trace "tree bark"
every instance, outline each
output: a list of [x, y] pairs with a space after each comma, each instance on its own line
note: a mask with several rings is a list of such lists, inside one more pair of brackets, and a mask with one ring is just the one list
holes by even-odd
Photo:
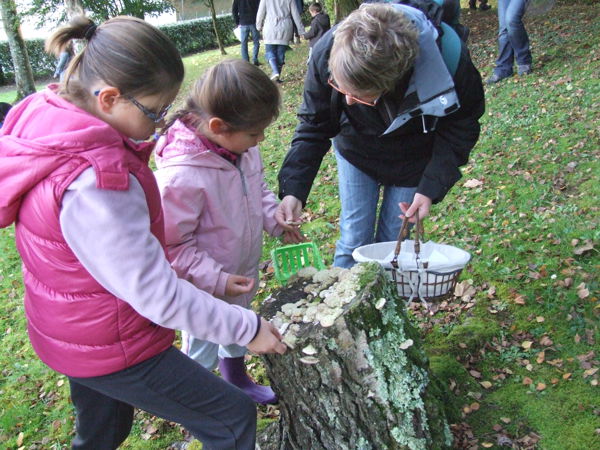
[[269, 432], [259, 435], [259, 444], [262, 450], [279, 449], [434, 449], [450, 447], [452, 440], [444, 409], [445, 389], [429, 373], [427, 359], [421, 347], [418, 332], [408, 321], [405, 306], [384, 271], [374, 262], [336, 273], [334, 269], [316, 273], [313, 278], [301, 278], [276, 292], [262, 304], [261, 315], [270, 320], [284, 333], [284, 340], [290, 348], [284, 355], [265, 355], [264, 359], [271, 386], [280, 399], [280, 420]]
[[3, 22], [11, 54], [11, 58], [13, 63], [15, 76], [15, 82], [17, 89], [17, 101], [36, 91], [31, 66], [29, 60], [27, 50], [20, 29], [20, 19], [16, 9], [16, 5], [14, 0], [0, 0], [0, 8]]
[[226, 55], [227, 53], [224, 46], [223, 41], [218, 29], [217, 24], [217, 20], [216, 13], [213, 0], [205, 0], [205, 4], [210, 8], [213, 27], [216, 39], [221, 55]]
[[84, 9], [82, 5], [80, 0], [64, 0], [66, 10], [69, 20], [73, 19], [73, 17], [84, 14]]

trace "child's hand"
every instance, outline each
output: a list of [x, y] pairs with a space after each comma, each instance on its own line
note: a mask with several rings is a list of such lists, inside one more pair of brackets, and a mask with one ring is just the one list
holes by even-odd
[[254, 283], [254, 279], [238, 275], [230, 274], [227, 280], [225, 290], [225, 295], [230, 296], [236, 296], [244, 294], [249, 292], [252, 290]]
[[269, 322], [261, 317], [261, 326], [257, 336], [247, 345], [247, 348], [254, 353], [260, 354], [267, 353], [275, 353], [284, 354], [287, 349], [286, 345], [282, 341], [282, 337], [278, 330]]
[[301, 233], [299, 228], [298, 228], [288, 231], [284, 231], [283, 235], [283, 242], [287, 244], [294, 244], [306, 241], [306, 237]]

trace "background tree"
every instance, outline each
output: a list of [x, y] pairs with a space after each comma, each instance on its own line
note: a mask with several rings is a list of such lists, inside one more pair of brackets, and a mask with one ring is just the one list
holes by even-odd
[[173, 4], [167, 0], [118, 0], [108, 1], [86, 0], [32, 0], [26, 14], [35, 17], [39, 24], [51, 22], [56, 23], [66, 22], [70, 17], [71, 12], [81, 8], [96, 22], [101, 22], [111, 17], [119, 15], [128, 15], [138, 17], [143, 19], [146, 16], [157, 16], [165, 12], [174, 11]]
[[28, 56], [27, 50], [20, 29], [20, 17], [16, 8], [16, 4], [14, 0], [0, 0], [0, 7], [4, 28], [6, 33], [14, 68], [15, 78], [15, 82], [17, 89], [17, 101], [36, 91], [32, 71]]
[[217, 26], [217, 20], [214, 2], [214, 0], [203, 0], [204, 5], [210, 9], [212, 22], [215, 35], [221, 55], [227, 55], [223, 41], [221, 35]]
[[359, 6], [363, 2], [360, 0], [324, 0], [325, 7], [335, 23], [339, 22], [348, 15]]

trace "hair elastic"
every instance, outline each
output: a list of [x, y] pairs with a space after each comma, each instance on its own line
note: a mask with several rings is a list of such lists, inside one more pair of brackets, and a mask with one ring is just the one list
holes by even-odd
[[96, 25], [92, 23], [93, 24], [88, 25], [85, 30], [84, 33], [84, 39], [88, 40], [89, 41], [95, 33], [97, 28], [97, 26]]

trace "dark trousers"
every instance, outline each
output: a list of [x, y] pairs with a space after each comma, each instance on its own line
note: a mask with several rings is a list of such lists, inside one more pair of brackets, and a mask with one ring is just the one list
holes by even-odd
[[156, 416], [181, 424], [195, 437], [202, 442], [205, 449], [255, 449], [256, 407], [253, 401], [242, 391], [208, 371], [175, 348], [171, 348], [135, 366], [109, 375], [87, 378], [69, 377], [72, 401], [76, 409], [76, 436], [72, 443], [72, 449], [115, 449], [127, 438], [132, 425], [134, 407], [144, 410]]

